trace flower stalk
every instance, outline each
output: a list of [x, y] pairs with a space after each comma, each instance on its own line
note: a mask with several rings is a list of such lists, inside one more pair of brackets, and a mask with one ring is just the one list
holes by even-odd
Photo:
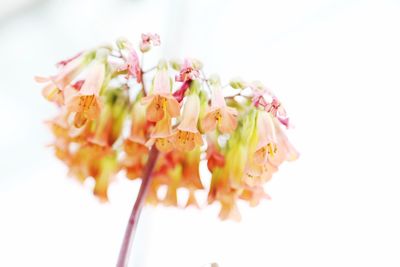
[[136, 227], [137, 227], [141, 212], [145, 202], [146, 198], [151, 182], [151, 178], [159, 153], [157, 149], [153, 146], [150, 151], [147, 163], [146, 164], [143, 175], [141, 186], [132, 210], [126, 229], [118, 260], [117, 267], [126, 267], [128, 263], [128, 259]]

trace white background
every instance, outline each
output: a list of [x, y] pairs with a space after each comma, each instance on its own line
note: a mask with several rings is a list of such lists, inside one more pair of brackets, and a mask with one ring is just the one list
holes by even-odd
[[45, 145], [51, 141], [49, 131], [42, 122], [55, 114], [55, 109], [41, 98], [40, 85], [33, 83], [33, 76], [55, 72], [54, 63], [83, 49], [124, 36], [136, 41], [141, 32], [160, 32], [164, 52], [168, 57], [181, 56], [199, 57], [204, 62], [208, 73], [217, 72], [226, 79], [238, 75], [250, 80], [259, 79], [274, 90], [283, 101], [296, 127], [288, 135], [301, 153], [301, 158], [296, 162], [283, 165], [280, 171], [265, 188], [273, 199], [253, 209], [241, 205], [242, 223], [222, 222], [217, 219], [218, 207], [213, 206], [200, 211], [168, 208], [145, 209], [132, 256], [132, 266], [200, 267], [211, 262], [218, 262], [221, 267], [342, 266], [400, 266], [400, 174], [399, 170], [400, 12], [400, 1], [316, 1], [254, 1], [181, 1], [177, 0], [107, 1], [38, 1], [20, 10], [14, 6], [15, 2], [2, 0], [0, 4], [0, 130], [0, 266], [114, 266], [128, 216], [139, 184], [120, 178], [110, 189], [111, 204], [101, 204], [90, 194], [90, 184], [81, 185], [66, 176], [66, 169]]

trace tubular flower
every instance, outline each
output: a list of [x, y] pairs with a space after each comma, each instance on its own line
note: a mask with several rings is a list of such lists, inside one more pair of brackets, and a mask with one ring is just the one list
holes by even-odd
[[257, 118], [257, 127], [258, 143], [257, 145], [254, 159], [256, 163], [264, 164], [267, 160], [267, 156], [273, 158], [277, 151], [277, 144], [275, 131], [275, 127], [272, 116], [268, 112], [264, 111], [259, 111]]
[[[299, 155], [286, 135], [289, 122], [286, 112], [278, 98], [260, 82], [247, 82], [241, 79], [234, 79], [228, 83], [236, 95], [224, 96], [219, 76], [205, 77], [200, 61], [188, 58], [182, 63], [160, 60], [155, 72], [143, 72], [133, 45], [124, 39], [119, 39], [114, 46], [102, 46], [76, 55], [58, 63], [58, 74], [46, 78], [36, 77], [37, 82], [44, 83], [43, 96], [58, 107], [59, 113], [55, 118], [47, 121], [54, 139], [51, 145], [57, 158], [68, 167], [69, 174], [81, 182], [91, 178], [94, 182], [93, 193], [102, 201], [108, 201], [108, 187], [122, 171], [128, 179], [141, 179], [149, 160], [154, 164], [146, 200], [146, 204], [185, 207], [202, 207], [208, 204], [218, 203], [221, 207], [219, 215], [221, 219], [240, 219], [238, 204], [241, 200], [254, 207], [268, 197], [264, 186], [278, 170], [283, 162], [297, 159]], [[148, 52], [152, 46], [161, 44], [157, 34], [143, 34], [140, 46], [141, 52]], [[200, 166], [211, 175], [211, 180], [202, 179]], [[197, 197], [202, 191], [209, 197], [203, 202]], [[155, 148], [160, 152], [155, 163], [153, 152]], [[137, 83], [131, 83], [134, 77]]]
[[76, 112], [74, 120], [74, 125], [78, 128], [83, 126], [87, 120], [93, 120], [97, 118], [100, 113], [100, 110], [102, 106], [100, 98], [100, 91], [102, 87], [105, 76], [105, 68], [104, 64], [96, 61], [90, 69], [88, 74], [84, 82], [80, 91], [72, 98], [68, 104], [70, 111]]
[[35, 77], [36, 82], [42, 83], [46, 83], [45, 87], [42, 89], [42, 93], [45, 98], [49, 101], [54, 102], [60, 106], [64, 105], [64, 98], [63, 91], [80, 73], [87, 63], [84, 56], [81, 53], [76, 56], [70, 59], [61, 62], [57, 64], [60, 68], [60, 72], [56, 75], [48, 77]]
[[230, 133], [234, 131], [237, 126], [237, 122], [236, 117], [238, 113], [237, 113], [236, 109], [227, 106], [222, 91], [219, 81], [213, 88], [211, 102], [211, 106], [203, 119], [202, 123], [202, 127], [205, 132], [212, 131], [217, 127], [221, 133]]
[[152, 146], [154, 144], [159, 151], [166, 152], [172, 150], [173, 146], [173, 145], [170, 139], [172, 135], [171, 118], [168, 113], [166, 114], [163, 119], [157, 122], [151, 135], [150, 134], [150, 139], [147, 144], [148, 146]]
[[164, 116], [167, 112], [171, 117], [175, 117], [179, 116], [180, 110], [179, 104], [176, 99], [172, 96], [171, 91], [171, 84], [166, 67], [162, 67], [156, 74], [153, 83], [153, 90], [151, 94], [143, 98], [142, 101], [143, 104], [147, 104], [146, 116], [149, 121], [156, 122], [164, 118]]
[[188, 96], [183, 110], [182, 119], [173, 136], [172, 139], [178, 150], [187, 151], [193, 150], [196, 146], [200, 146], [203, 144], [202, 137], [197, 128], [200, 110], [200, 100], [197, 94], [193, 94]]

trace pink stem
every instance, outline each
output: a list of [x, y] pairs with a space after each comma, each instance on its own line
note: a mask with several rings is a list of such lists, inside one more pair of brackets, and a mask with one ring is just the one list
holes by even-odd
[[151, 183], [151, 176], [156, 162], [159, 154], [158, 150], [153, 146], [150, 151], [148, 160], [143, 174], [141, 186], [134, 205], [127, 225], [125, 233], [118, 260], [117, 267], [126, 267], [128, 263], [128, 257], [129, 257], [132, 240], [134, 236], [135, 230], [138, 223], [142, 208], [143, 208], [149, 187]]

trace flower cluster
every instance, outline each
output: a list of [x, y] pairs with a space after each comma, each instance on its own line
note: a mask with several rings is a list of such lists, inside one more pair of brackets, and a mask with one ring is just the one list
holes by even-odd
[[[149, 156], [150, 147], [155, 146], [161, 155], [156, 162], [147, 199], [147, 203], [178, 206], [178, 189], [184, 189], [188, 192], [185, 206], [199, 206], [196, 191], [208, 192], [208, 204], [219, 202], [221, 207], [220, 217], [238, 219], [237, 202], [240, 199], [254, 206], [267, 197], [262, 185], [269, 180], [282, 162], [295, 159], [299, 156], [284, 133], [290, 122], [281, 103], [273, 93], [259, 82], [245, 82], [236, 78], [223, 87], [217, 75], [205, 77], [201, 61], [186, 58], [183, 62], [161, 60], [158, 65], [144, 72], [135, 47], [125, 39], [119, 39], [114, 46], [102, 46], [82, 52], [57, 64], [59, 70], [56, 75], [48, 77], [36, 77], [37, 82], [44, 83], [43, 96], [60, 107], [58, 116], [48, 122], [55, 137], [53, 145], [56, 156], [68, 166], [70, 174], [81, 181], [91, 178], [95, 181], [94, 194], [103, 200], [107, 200], [107, 188], [119, 172], [123, 171], [129, 179], [140, 179]], [[161, 44], [158, 34], [143, 34], [139, 47], [141, 53], [147, 53], [152, 47]], [[201, 161], [205, 161], [212, 181], [208, 185], [201, 179], [199, 170]], [[164, 197], [160, 193], [161, 186], [167, 189]]]

